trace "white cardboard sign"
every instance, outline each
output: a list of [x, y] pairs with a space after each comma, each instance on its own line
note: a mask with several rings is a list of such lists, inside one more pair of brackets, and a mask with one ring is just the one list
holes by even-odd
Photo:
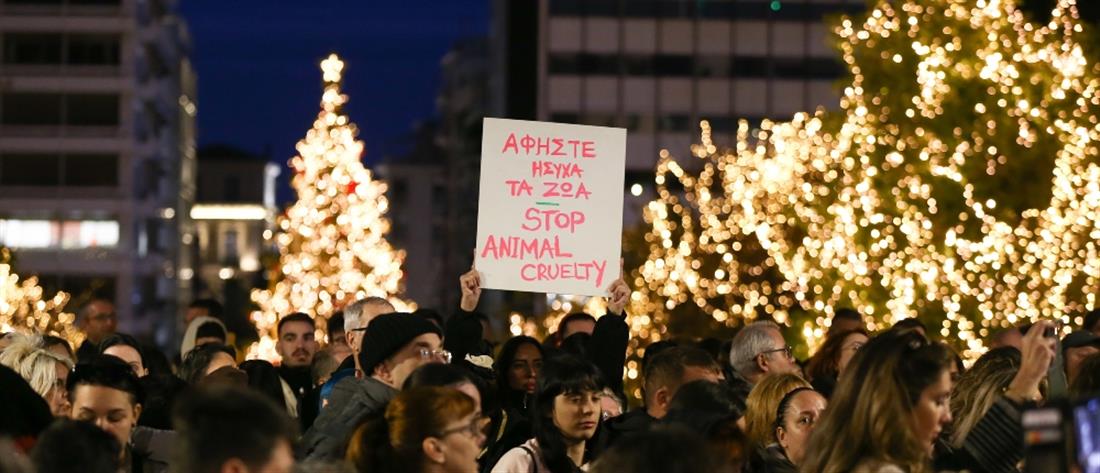
[[620, 266], [626, 137], [626, 129], [491, 118], [485, 118], [482, 145], [476, 261], [482, 288], [580, 295], [604, 295], [611, 282], [620, 277]]

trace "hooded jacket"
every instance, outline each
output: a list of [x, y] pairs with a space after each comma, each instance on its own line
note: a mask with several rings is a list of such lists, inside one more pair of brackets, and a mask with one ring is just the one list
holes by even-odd
[[224, 323], [220, 320], [216, 318], [208, 316], [201, 316], [196, 318], [188, 325], [181, 344], [180, 355], [181, 359], [185, 358], [188, 352], [192, 350], [195, 346], [198, 328], [208, 322], [213, 322], [221, 326], [227, 335], [229, 333]]

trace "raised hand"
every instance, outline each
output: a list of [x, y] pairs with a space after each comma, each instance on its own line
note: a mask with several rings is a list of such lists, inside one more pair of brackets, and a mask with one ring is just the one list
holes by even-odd
[[476, 250], [475, 253], [475, 262], [471, 266], [471, 270], [460, 276], [459, 280], [461, 292], [460, 308], [464, 311], [471, 312], [475, 310], [478, 304], [481, 293], [481, 287], [480, 276], [476, 268]]
[[630, 288], [626, 283], [624, 279], [625, 275], [625, 270], [623, 270], [623, 263], [621, 259], [620, 264], [620, 277], [612, 282], [608, 289], [608, 309], [609, 313], [618, 314], [622, 314], [625, 307], [628, 303], [632, 292]]
[[1054, 327], [1054, 322], [1047, 320], [1040, 320], [1031, 327], [1023, 338], [1021, 350], [1021, 365], [1016, 375], [1005, 392], [1005, 396], [1017, 402], [1030, 401], [1037, 401], [1040, 397], [1039, 385], [1046, 375], [1055, 355], [1055, 345], [1056, 339], [1045, 336], [1046, 331]]

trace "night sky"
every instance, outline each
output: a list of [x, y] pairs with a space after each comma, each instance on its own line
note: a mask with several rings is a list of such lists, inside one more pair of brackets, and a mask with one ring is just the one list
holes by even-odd
[[[198, 145], [227, 144], [258, 153], [269, 150], [273, 161], [284, 166], [319, 111], [321, 84], [319, 61], [333, 51], [345, 60], [345, 93], [350, 96], [346, 110], [359, 129], [366, 148], [365, 159], [369, 164], [385, 156], [400, 155], [415, 124], [434, 115], [440, 60], [457, 39], [487, 35], [489, 27], [489, 0], [453, 0], [388, 2], [319, 0], [299, 1], [241, 0], [225, 1], [180, 1], [180, 10], [189, 25], [193, 49], [191, 58], [198, 75]], [[288, 173], [284, 170], [280, 201], [294, 198], [284, 181]]]

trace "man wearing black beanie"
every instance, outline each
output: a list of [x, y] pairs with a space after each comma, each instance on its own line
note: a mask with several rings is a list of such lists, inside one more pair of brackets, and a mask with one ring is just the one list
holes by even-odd
[[360, 367], [365, 375], [362, 379], [350, 376], [340, 380], [335, 386], [328, 405], [323, 408], [313, 425], [304, 435], [301, 444], [301, 457], [307, 460], [337, 460], [343, 458], [347, 442], [353, 430], [363, 419], [383, 411], [410, 373], [420, 366], [434, 362], [449, 363], [451, 355], [442, 349], [442, 334], [438, 326], [422, 317], [406, 313], [391, 313], [378, 316], [368, 325], [363, 335], [359, 355]]

